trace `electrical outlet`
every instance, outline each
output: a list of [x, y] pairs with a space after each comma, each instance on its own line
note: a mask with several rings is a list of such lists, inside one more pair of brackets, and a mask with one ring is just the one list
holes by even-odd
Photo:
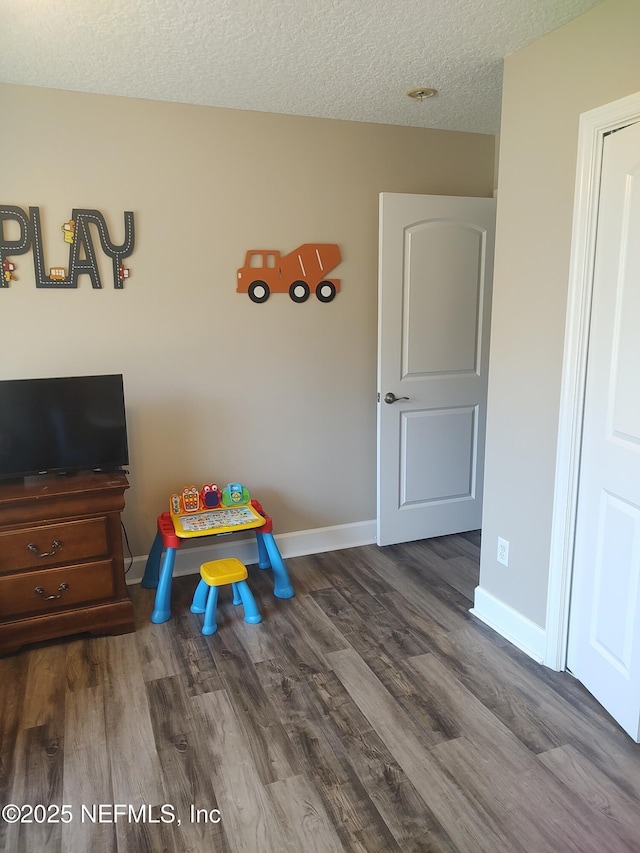
[[501, 537], [498, 537], [497, 544], [497, 561], [502, 564], [507, 568], [509, 564], [509, 542]]

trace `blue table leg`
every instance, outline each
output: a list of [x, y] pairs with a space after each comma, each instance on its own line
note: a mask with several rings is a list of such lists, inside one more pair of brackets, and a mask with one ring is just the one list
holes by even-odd
[[263, 534], [256, 530], [256, 535], [258, 550], [258, 567], [263, 570], [271, 568], [271, 565], [263, 538]]
[[171, 615], [170, 603], [172, 578], [175, 560], [176, 548], [167, 548], [164, 555], [162, 562], [155, 600], [155, 604], [151, 619], [152, 623], [162, 623], [168, 620]]
[[274, 595], [279, 598], [288, 599], [294, 597], [295, 593], [290, 581], [286, 568], [272, 533], [256, 533], [260, 549], [260, 542], [261, 540], [266, 551], [272, 568], [274, 580]]
[[155, 589], [158, 585], [160, 561], [163, 548], [163, 543], [161, 534], [157, 532], [146, 562], [145, 569], [141, 585], [144, 588], [148, 588]]

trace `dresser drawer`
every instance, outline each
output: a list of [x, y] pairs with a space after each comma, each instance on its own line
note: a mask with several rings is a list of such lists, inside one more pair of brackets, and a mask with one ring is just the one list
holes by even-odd
[[39, 568], [106, 556], [109, 552], [107, 521], [105, 516], [55, 524], [48, 524], [0, 532], [0, 574], [26, 569]]
[[113, 565], [111, 559], [93, 563], [69, 566], [37, 571], [32, 571], [0, 577], [0, 618], [45, 613], [63, 608], [64, 609], [108, 599], [114, 595]]

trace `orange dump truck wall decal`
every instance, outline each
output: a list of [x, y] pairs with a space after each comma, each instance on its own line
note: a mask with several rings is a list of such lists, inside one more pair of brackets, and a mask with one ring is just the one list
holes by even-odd
[[321, 302], [330, 302], [340, 290], [340, 280], [326, 277], [342, 260], [340, 250], [337, 244], [322, 244], [308, 243], [300, 246], [292, 252], [283, 256], [276, 250], [252, 249], [246, 252], [245, 265], [237, 270], [237, 292], [248, 294], [251, 300], [257, 303], [265, 302], [272, 293], [288, 293], [293, 301], [301, 303], [307, 300], [312, 291]]

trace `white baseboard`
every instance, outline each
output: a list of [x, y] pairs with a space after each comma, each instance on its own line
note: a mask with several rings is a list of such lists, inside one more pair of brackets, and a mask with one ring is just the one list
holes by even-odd
[[[376, 543], [376, 522], [373, 520], [354, 523], [274, 535], [283, 559]], [[207, 544], [200, 547], [186, 547], [177, 551], [173, 576], [199, 574], [201, 564], [208, 560], [235, 557], [247, 565], [258, 564], [258, 554], [255, 536], [250, 538], [232, 539], [225, 537], [217, 541], [213, 537], [207, 540]], [[138, 584], [142, 579], [147, 559], [147, 554], [134, 558], [126, 576], [127, 584]]]
[[474, 605], [470, 612], [538, 663], [543, 663], [546, 651], [546, 634], [545, 630], [479, 586], [475, 588]]

